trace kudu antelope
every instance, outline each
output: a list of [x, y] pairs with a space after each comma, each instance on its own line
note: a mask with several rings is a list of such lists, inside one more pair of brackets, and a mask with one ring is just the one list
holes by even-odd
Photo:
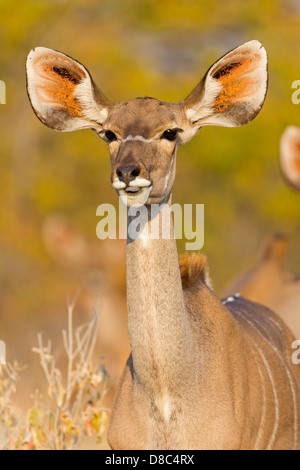
[[[291, 272], [286, 266], [285, 258], [288, 242], [287, 237], [282, 235], [274, 235], [267, 242], [263, 250], [263, 254], [255, 267], [239, 277], [223, 291], [223, 296], [228, 296], [235, 292], [238, 292], [248, 299], [266, 305], [280, 315], [291, 329], [296, 338], [300, 340], [300, 277]], [[300, 128], [289, 126], [282, 135], [280, 141], [280, 151], [279, 158], [280, 166], [283, 176], [287, 183], [296, 190], [300, 191]]]
[[[169, 103], [152, 98], [138, 98], [119, 104], [111, 104], [98, 89], [86, 69], [79, 63], [61, 53], [45, 48], [37, 48], [29, 54], [27, 62], [28, 93], [34, 110], [39, 119], [49, 127], [61, 131], [90, 128], [108, 144], [112, 168], [112, 185], [130, 209], [135, 206], [147, 208], [147, 217], [142, 221], [140, 237], [127, 236], [127, 289], [128, 327], [131, 352], [121, 379], [112, 415], [108, 436], [111, 447], [117, 449], [290, 449], [300, 447], [299, 421], [300, 417], [299, 371], [291, 362], [293, 336], [283, 322], [268, 309], [239, 297], [233, 297], [222, 303], [214, 294], [209, 286], [204, 257], [198, 256], [184, 257], [179, 266], [175, 237], [163, 238], [161, 224], [158, 238], [150, 238], [152, 223], [167, 216], [172, 228], [172, 218], [169, 209], [175, 173], [176, 147], [187, 142], [205, 125], [236, 126], [246, 124], [258, 114], [264, 101], [267, 83], [267, 59], [265, 50], [258, 41], [250, 41], [231, 51], [211, 66], [201, 82], [184, 101]], [[151, 211], [152, 204], [159, 204], [159, 211]]]

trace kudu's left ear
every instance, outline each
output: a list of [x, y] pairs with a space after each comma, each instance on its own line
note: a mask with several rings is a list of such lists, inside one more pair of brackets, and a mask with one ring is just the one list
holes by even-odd
[[27, 86], [28, 95], [35, 113], [42, 122], [49, 127], [61, 131], [71, 131], [86, 128], [99, 128], [107, 116], [110, 103], [96, 86], [93, 81], [88, 71], [78, 62], [64, 54], [44, 47], [37, 47], [29, 53], [26, 64]]
[[188, 129], [182, 133], [182, 139], [186, 133], [186, 142], [204, 125], [214, 125], [230, 127], [240, 126], [246, 124], [256, 117], [262, 106], [265, 98], [268, 79], [266, 51], [258, 41], [253, 40], [238, 47], [221, 58], [209, 69], [203, 79], [187, 98], [182, 102], [188, 123]]
[[288, 183], [292, 185], [296, 190], [300, 191], [300, 128], [295, 126], [288, 126], [282, 135], [280, 141], [280, 165], [282, 173]]

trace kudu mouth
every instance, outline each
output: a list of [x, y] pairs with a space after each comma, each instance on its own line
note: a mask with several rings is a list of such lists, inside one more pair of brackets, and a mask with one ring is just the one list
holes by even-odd
[[131, 181], [127, 184], [116, 177], [112, 184], [112, 185], [117, 191], [123, 203], [129, 207], [138, 207], [146, 204], [149, 198], [150, 194], [152, 190], [152, 184], [150, 180], [143, 178], [138, 177]]

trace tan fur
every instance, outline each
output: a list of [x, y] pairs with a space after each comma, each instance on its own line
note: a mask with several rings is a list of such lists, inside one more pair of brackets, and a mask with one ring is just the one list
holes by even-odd
[[[178, 309], [180, 296], [176, 298], [176, 261], [171, 254], [173, 242], [162, 240], [154, 240], [145, 248], [137, 240], [129, 245], [127, 267], [129, 326], [132, 355], [129, 359], [117, 395], [109, 432], [109, 441], [114, 449], [270, 449], [299, 448], [299, 431], [300, 407], [299, 370], [291, 361], [293, 336], [280, 319], [266, 308], [240, 298], [222, 304], [204, 283], [204, 265], [202, 257], [199, 265], [186, 259], [182, 264], [186, 276], [189, 268], [197, 266], [196, 284], [191, 284], [183, 291], [184, 313]], [[153, 281], [158, 274], [153, 269], [158, 264], [164, 268], [158, 280], [157, 292], [160, 308], [152, 309], [153, 297]], [[168, 284], [171, 294], [164, 304], [164, 293]], [[165, 280], [165, 272], [175, 273]], [[165, 404], [168, 399], [167, 417], [165, 415]], [[137, 267], [144, 265], [145, 269], [137, 271]], [[157, 339], [155, 333], [158, 327], [160, 332]], [[189, 343], [183, 342], [186, 333]]]
[[278, 233], [273, 236], [267, 240], [266, 244], [263, 251], [262, 259], [266, 261], [271, 260], [275, 260], [279, 264], [283, 264], [287, 249], [288, 245], [288, 238], [286, 235]]
[[[207, 286], [205, 259], [200, 256], [184, 257], [181, 262], [181, 276], [170, 208], [172, 188], [175, 176], [176, 151], [179, 144], [187, 142], [203, 124], [233, 126], [245, 124], [255, 117], [263, 104], [267, 83], [267, 67], [266, 52], [258, 41], [250, 41], [224, 56], [211, 67], [202, 81], [184, 102], [168, 103], [148, 98], [136, 99], [117, 105], [108, 105], [99, 111], [99, 121], [92, 106], [90, 126], [109, 144], [112, 168], [112, 183], [122, 198], [131, 185], [138, 189], [135, 196], [131, 194], [128, 206], [146, 204], [146, 210], [141, 212], [140, 235], [135, 237], [128, 232], [126, 261], [128, 328], [131, 353], [120, 382], [108, 434], [109, 443], [113, 449], [290, 449], [300, 448], [300, 409], [299, 370], [291, 361], [293, 336], [279, 318], [264, 307], [239, 298], [229, 298], [223, 304]], [[44, 110], [47, 125], [66, 130], [65, 122], [57, 124], [57, 110], [48, 109], [46, 104], [35, 99], [35, 111]], [[78, 128], [84, 124], [75, 117], [67, 116], [67, 130]], [[171, 231], [169, 238], [162, 233], [162, 223], [167, 217]], [[150, 228], [154, 222], [159, 229], [158, 238], [149, 238]], [[30, 96], [36, 97], [35, 89], [37, 83], [29, 81]], [[85, 101], [93, 102], [87, 85]], [[151, 209], [153, 203], [160, 203], [159, 210], [154, 213]], [[174, 139], [166, 139], [165, 132], [173, 132]], [[128, 214], [128, 230], [134, 216]], [[36, 78], [33, 68], [29, 68], [31, 77]], [[222, 98], [215, 104], [218, 95]]]
[[187, 253], [180, 256], [179, 259], [179, 263], [182, 285], [183, 289], [189, 289], [195, 287], [197, 288], [200, 282], [206, 283], [208, 274], [207, 271], [207, 260], [205, 256], [199, 253], [193, 253], [190, 257]]
[[287, 238], [276, 235], [267, 241], [260, 260], [254, 268], [241, 275], [224, 289], [222, 293], [223, 297], [231, 295], [238, 292], [246, 298], [264, 305], [275, 311], [286, 323], [292, 331], [296, 338], [300, 340], [300, 278], [289, 270], [286, 266], [285, 258], [285, 254], [287, 246]]

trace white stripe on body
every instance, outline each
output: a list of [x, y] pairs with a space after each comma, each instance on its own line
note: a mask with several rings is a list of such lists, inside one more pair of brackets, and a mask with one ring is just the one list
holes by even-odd
[[[271, 450], [275, 440], [278, 428], [279, 418], [279, 404], [274, 381], [269, 365], [261, 350], [256, 346], [260, 353], [264, 363], [267, 369], [270, 380], [272, 384], [275, 401], [275, 423], [271, 439], [267, 447], [268, 450]], [[288, 369], [285, 367], [284, 368], [288, 377], [289, 382], [293, 399], [294, 415], [294, 443], [293, 448], [295, 449], [297, 445], [297, 428], [298, 424], [297, 415], [297, 406], [295, 389], [295, 385]], [[285, 365], [278, 349], [271, 343], [271, 339], [268, 333], [262, 325], [260, 325], [263, 330], [266, 334], [267, 338], [266, 338], [255, 324], [239, 312], [235, 311], [238, 315], [245, 319], [245, 320], [259, 335], [273, 350], [279, 358], [283, 364], [285, 366]], [[274, 320], [273, 323], [275, 327], [279, 328], [279, 326]], [[254, 343], [251, 338], [252, 343]]]

